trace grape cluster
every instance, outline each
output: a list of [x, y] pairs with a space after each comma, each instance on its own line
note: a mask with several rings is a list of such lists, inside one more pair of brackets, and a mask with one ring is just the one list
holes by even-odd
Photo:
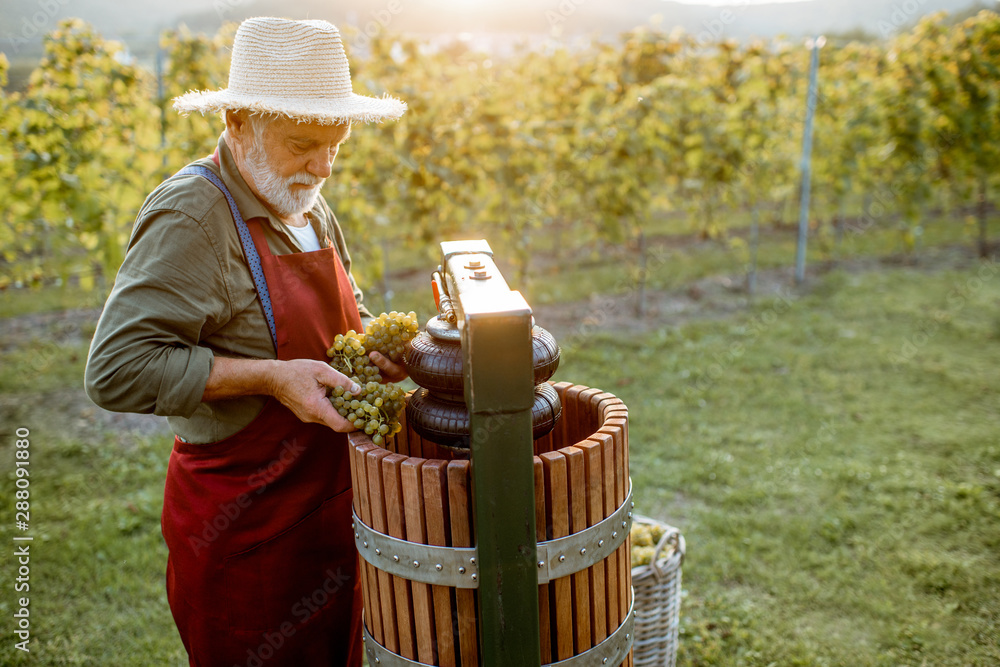
[[419, 328], [417, 315], [413, 312], [407, 313], [393, 311], [387, 314], [383, 313], [368, 324], [365, 331], [365, 342], [369, 350], [376, 350], [396, 363], [400, 363], [406, 345], [417, 333]]
[[369, 349], [366, 344], [366, 335], [357, 333], [353, 329], [344, 334], [336, 334], [333, 346], [326, 352], [331, 359], [330, 365], [336, 370], [353, 379], [360, 384], [370, 381], [381, 382], [381, 376], [378, 367], [373, 364], [368, 356]]
[[665, 532], [662, 526], [655, 524], [643, 524], [636, 522], [630, 530], [631, 546], [631, 568], [651, 564], [655, 551], [655, 547]]
[[382, 384], [372, 381], [363, 384], [360, 394], [352, 395], [339, 386], [335, 387], [330, 400], [338, 412], [360, 430], [371, 436], [374, 444], [381, 447], [385, 444], [385, 438], [400, 432], [401, 426], [398, 422], [398, 417], [404, 406], [404, 391], [395, 384]]
[[360, 394], [354, 395], [337, 386], [329, 398], [339, 414], [372, 437], [373, 444], [383, 446], [386, 438], [402, 429], [397, 419], [404, 406], [404, 391], [392, 383], [382, 384], [381, 373], [368, 357], [368, 352], [377, 351], [397, 364], [401, 362], [406, 344], [418, 332], [418, 321], [415, 312], [403, 313], [394, 312], [381, 314], [370, 323], [363, 334], [352, 330], [335, 336], [333, 345], [327, 352], [332, 367], [348, 377], [362, 388]]

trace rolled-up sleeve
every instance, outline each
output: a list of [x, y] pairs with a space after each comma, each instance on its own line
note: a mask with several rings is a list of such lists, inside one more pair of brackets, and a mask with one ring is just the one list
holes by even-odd
[[166, 210], [148, 213], [138, 221], [122, 266], [99, 321], [90, 349], [85, 376], [86, 393], [98, 405], [112, 411], [150, 413], [165, 416], [191, 417], [200, 404], [214, 359], [212, 350], [200, 344], [202, 332], [213, 323], [231, 316], [231, 303], [220, 256], [219, 240], [212, 237], [208, 229], [191, 217], [178, 211]]

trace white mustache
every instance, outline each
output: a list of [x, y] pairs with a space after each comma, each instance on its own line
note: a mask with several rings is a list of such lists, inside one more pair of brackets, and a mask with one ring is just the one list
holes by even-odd
[[294, 175], [285, 180], [287, 185], [298, 184], [313, 186], [320, 186], [324, 183], [325, 179], [320, 178], [305, 174], [301, 174], [297, 175]]

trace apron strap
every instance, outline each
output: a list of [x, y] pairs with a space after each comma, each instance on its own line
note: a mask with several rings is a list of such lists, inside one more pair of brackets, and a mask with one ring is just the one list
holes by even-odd
[[190, 174], [202, 176], [208, 180], [222, 192], [226, 199], [235, 222], [242, 247], [251, 271], [253, 281], [258, 295], [262, 304], [272, 340], [277, 351], [276, 325], [271, 301], [267, 284], [265, 280], [260, 258], [247, 225], [239, 211], [234, 199], [222, 180], [209, 169], [201, 166], [187, 166], [179, 171], [176, 175], [185, 175]]

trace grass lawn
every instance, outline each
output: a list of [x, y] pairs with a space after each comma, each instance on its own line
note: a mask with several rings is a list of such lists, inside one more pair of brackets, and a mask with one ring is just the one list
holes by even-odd
[[[1000, 662], [1000, 269], [970, 262], [961, 269], [886, 268], [858, 273], [831, 272], [790, 301], [760, 301], [749, 311], [636, 334], [594, 333], [585, 346], [569, 339], [557, 379], [604, 388], [624, 398], [631, 411], [632, 474], [638, 511], [678, 525], [687, 539], [680, 665], [985, 666]], [[0, 558], [0, 614], [6, 619], [0, 665], [182, 665], [185, 659], [162, 590], [166, 553], [158, 527], [169, 438], [94, 423], [82, 402], [70, 410], [66, 392], [78, 392], [86, 346], [25, 341], [0, 351], [0, 408], [4, 419], [0, 447], [0, 537], [9, 555], [13, 535], [13, 429], [30, 427], [32, 476], [31, 655], [14, 650], [10, 619], [15, 607], [13, 559]]]
[[764, 304], [737, 319], [689, 324], [634, 340], [627, 336], [600, 336], [565, 360], [558, 377], [613, 391], [629, 404], [633, 480], [638, 509], [679, 526], [687, 539], [680, 665], [1000, 665], [1000, 308], [1000, 266], [936, 273], [899, 269], [855, 275], [829, 273], [809, 295], [790, 303]]

